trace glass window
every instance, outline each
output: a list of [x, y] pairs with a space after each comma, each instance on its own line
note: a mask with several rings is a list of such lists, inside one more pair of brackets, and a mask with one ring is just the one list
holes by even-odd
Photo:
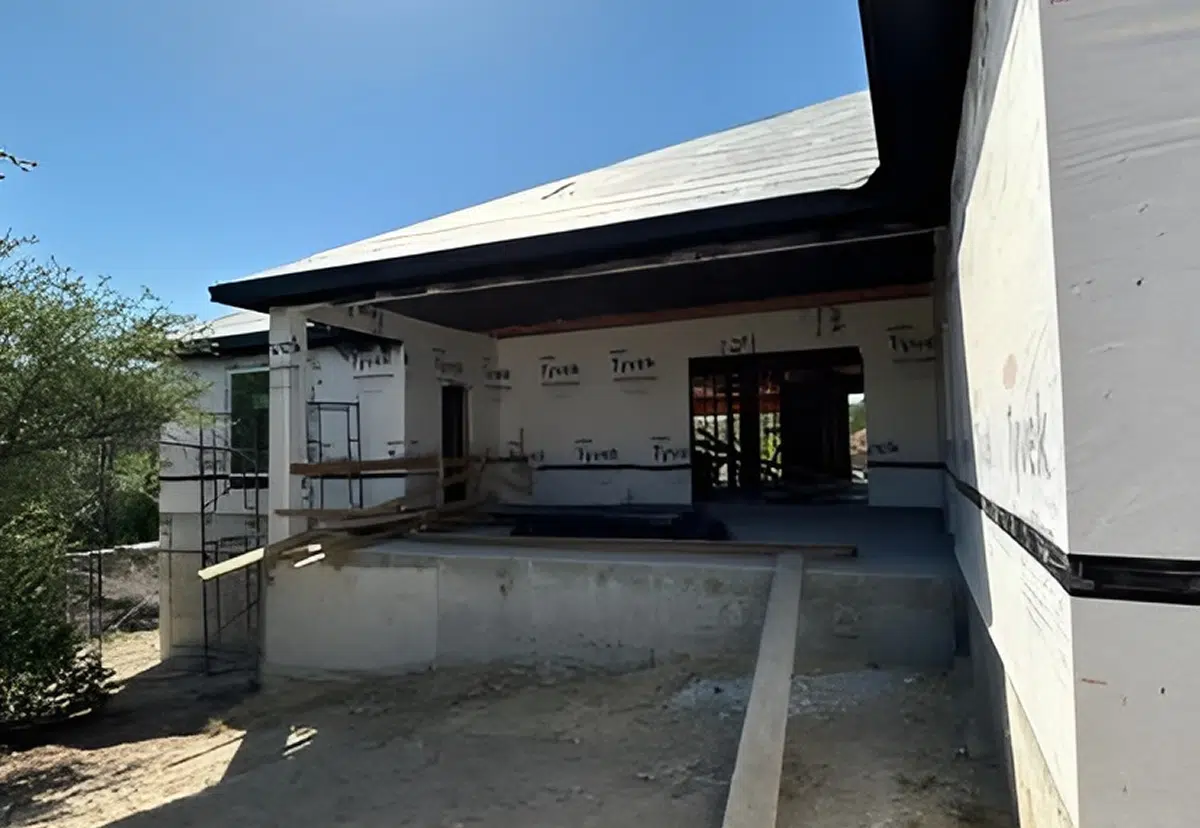
[[231, 418], [230, 439], [232, 454], [229, 468], [233, 474], [267, 474], [269, 458], [269, 371], [264, 370], [230, 373], [230, 414]]

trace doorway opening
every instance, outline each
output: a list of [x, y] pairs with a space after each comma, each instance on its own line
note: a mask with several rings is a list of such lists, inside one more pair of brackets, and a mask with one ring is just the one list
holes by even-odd
[[[467, 390], [464, 385], [446, 384], [441, 386], [441, 404], [442, 430], [441, 451], [444, 458], [456, 459], [468, 457], [468, 423]], [[459, 502], [466, 500], [468, 488], [465, 480], [446, 487], [444, 497], [446, 503]], [[461, 469], [455, 468], [454, 473], [458, 473]]]
[[851, 458], [850, 396], [863, 394], [863, 361], [857, 347], [789, 352], [761, 353], [690, 359], [692, 478], [693, 497], [695, 501], [856, 502], [866, 498], [866, 480], [856, 481]]

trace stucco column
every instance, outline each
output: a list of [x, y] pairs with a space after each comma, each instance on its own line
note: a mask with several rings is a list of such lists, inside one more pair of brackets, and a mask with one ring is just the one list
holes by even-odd
[[279, 516], [277, 510], [302, 507], [301, 477], [290, 474], [291, 463], [307, 461], [306, 424], [307, 377], [307, 320], [303, 313], [289, 308], [274, 308], [270, 314], [269, 360], [270, 372], [269, 492], [268, 541], [273, 543], [304, 530], [304, 519]]

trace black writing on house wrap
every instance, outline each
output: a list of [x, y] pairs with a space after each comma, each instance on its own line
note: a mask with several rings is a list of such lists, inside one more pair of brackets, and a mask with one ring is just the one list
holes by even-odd
[[511, 373], [510, 369], [485, 369], [485, 377], [484, 381], [485, 387], [492, 389], [509, 390], [512, 388], [511, 379]]
[[284, 356], [299, 353], [302, 349], [296, 337], [294, 337], [289, 341], [285, 341], [270, 343], [268, 348], [269, 356]]
[[742, 335], [720, 340], [720, 353], [722, 356], [743, 354], [744, 353], [754, 353], [756, 348], [755, 338], [753, 333], [747, 333]]
[[539, 369], [541, 385], [578, 385], [580, 381], [580, 369], [578, 363], [557, 363], [553, 357], [542, 357]]
[[625, 349], [610, 351], [610, 370], [614, 380], [638, 378], [643, 379], [652, 379], [657, 365], [656, 361], [653, 357], [645, 356], [631, 357]]
[[1048, 480], [1053, 476], [1053, 470], [1050, 462], [1046, 445], [1048, 414], [1040, 407], [1040, 395], [1036, 395], [1034, 412], [1025, 416], [1015, 416], [1010, 405], [1007, 414], [1009, 438], [1009, 449], [1013, 469], [1019, 481], [1022, 474]]
[[661, 464], [665, 465], [681, 463], [685, 463], [688, 461], [689, 451], [687, 447], [671, 447], [668, 440], [655, 440], [652, 445], [653, 459], [656, 464]]
[[377, 367], [388, 366], [392, 365], [392, 353], [390, 348], [376, 348], [367, 350], [356, 351], [354, 357], [354, 369], [357, 374], [369, 371]]
[[885, 456], [899, 453], [899, 447], [891, 440], [882, 442], [869, 444], [868, 454], [872, 456]]
[[841, 309], [837, 307], [829, 308], [817, 308], [816, 315], [816, 336], [820, 337], [826, 333], [836, 334], [844, 330], [845, 326]]
[[620, 457], [616, 448], [595, 449], [590, 439], [584, 438], [575, 441], [575, 451], [578, 463], [587, 465], [618, 462]]
[[887, 329], [889, 346], [894, 355], [893, 362], [926, 362], [933, 361], [936, 357], [936, 341], [933, 335], [920, 335], [912, 332], [912, 327], [907, 325], [898, 325]]
[[446, 358], [444, 349], [434, 348], [434, 365], [435, 371], [438, 376], [452, 376], [456, 377], [461, 376], [464, 372], [464, 364], [460, 361], [453, 361]]

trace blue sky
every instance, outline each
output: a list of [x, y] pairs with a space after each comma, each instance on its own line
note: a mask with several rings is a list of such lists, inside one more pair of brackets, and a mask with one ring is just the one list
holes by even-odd
[[0, 228], [41, 237], [41, 253], [132, 291], [145, 284], [181, 311], [211, 318], [222, 311], [208, 303], [206, 286], [300, 258], [308, 254], [747, 121], [866, 88], [857, 5], [849, 0], [404, 0], [6, 0], [0, 31], [0, 146], [41, 162], [37, 171], [0, 181]]

